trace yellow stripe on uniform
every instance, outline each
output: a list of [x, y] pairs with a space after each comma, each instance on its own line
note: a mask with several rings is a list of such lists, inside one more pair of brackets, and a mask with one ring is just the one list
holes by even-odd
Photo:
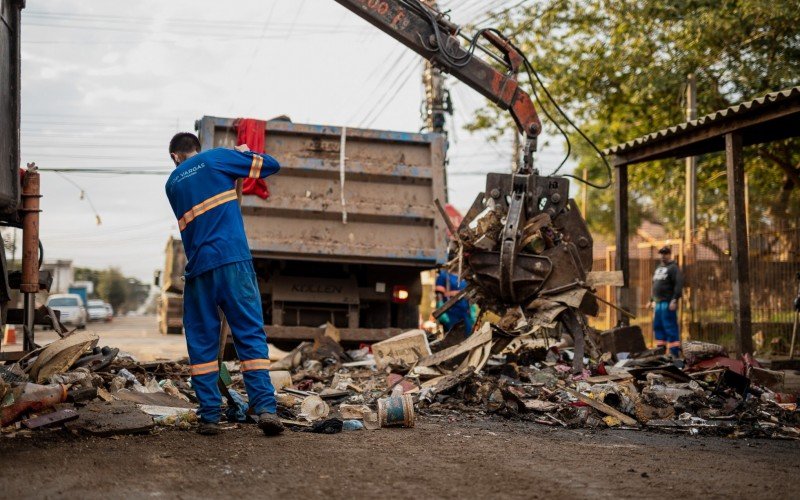
[[248, 177], [256, 179], [260, 177], [261, 170], [263, 165], [263, 157], [254, 153]]
[[254, 359], [252, 360], [241, 361], [241, 371], [243, 372], [257, 370], [268, 370], [271, 362], [267, 359]]
[[213, 361], [211, 362], [191, 365], [191, 376], [197, 376], [217, 372], [219, 371], [218, 361]]
[[235, 187], [234, 189], [220, 193], [201, 202], [188, 211], [179, 219], [178, 223], [180, 231], [182, 231], [197, 217], [214, 208], [223, 204], [237, 199], [237, 193]]

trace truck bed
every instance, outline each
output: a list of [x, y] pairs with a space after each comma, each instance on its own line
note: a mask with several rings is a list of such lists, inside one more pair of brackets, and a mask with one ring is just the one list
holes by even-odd
[[[395, 264], [425, 268], [444, 262], [446, 254], [445, 226], [435, 212], [434, 199], [445, 200], [444, 137], [438, 134], [420, 134], [358, 129], [346, 129], [344, 176], [345, 208], [341, 201], [342, 189], [340, 155], [343, 132], [341, 127], [299, 124], [278, 120], [266, 121], [266, 152], [277, 158], [282, 166], [280, 173], [267, 179], [271, 195], [266, 201], [251, 195], [242, 199], [242, 210], [253, 258], [285, 259], [351, 263]], [[236, 119], [205, 116], [197, 123], [203, 150], [215, 147], [232, 147], [236, 145]], [[344, 210], [347, 215], [346, 224], [343, 219]]]

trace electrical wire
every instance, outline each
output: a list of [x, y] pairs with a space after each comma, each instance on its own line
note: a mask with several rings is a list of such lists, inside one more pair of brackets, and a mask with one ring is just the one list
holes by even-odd
[[608, 180], [605, 184], [599, 185], [570, 174], [562, 174], [563, 177], [569, 177], [589, 186], [598, 189], [607, 189], [612, 185], [613, 181], [612, 169], [605, 156], [592, 140], [584, 133], [562, 109], [553, 97], [523, 51], [519, 49], [516, 45], [497, 29], [491, 28], [479, 30], [478, 34], [489, 31], [497, 35], [507, 42], [522, 58], [529, 80], [533, 96], [539, 105], [545, 115], [555, 126], [564, 138], [567, 143], [567, 154], [562, 162], [551, 175], [555, 175], [561, 169], [568, 159], [571, 153], [571, 144], [568, 136], [558, 123], [549, 113], [536, 92], [534, 81], [537, 82], [553, 106], [564, 119], [595, 151], [602, 160], [606, 168], [608, 176]]
[[[606, 183], [601, 185], [593, 183], [589, 181], [571, 174], [562, 174], [563, 177], [568, 177], [576, 180], [584, 184], [597, 189], [608, 189], [613, 183], [613, 176], [611, 167], [606, 157], [596, 145], [571, 119], [563, 110], [554, 99], [529, 61], [527, 57], [512, 44], [512, 47], [522, 55], [529, 78], [533, 75], [555, 108], [567, 122], [594, 150], [603, 162], [607, 171], [608, 179]], [[569, 144], [569, 140], [567, 134], [553, 120], [557, 127]], [[559, 171], [570, 154], [569, 150], [567, 156], [564, 161], [556, 170], [554, 174]], [[533, 88], [533, 81], [531, 81], [531, 88]]]
[[95, 216], [96, 222], [98, 226], [102, 224], [101, 218], [99, 214], [89, 196], [85, 189], [62, 173], [60, 172], [55, 172], [60, 176], [69, 183], [79, 189], [80, 193], [81, 199], [86, 199], [89, 205]]
[[428, 49], [439, 54], [446, 63], [456, 67], [464, 67], [469, 63], [474, 54], [475, 47], [479, 47], [478, 40], [487, 32], [494, 33], [509, 44], [523, 59], [526, 72], [528, 76], [533, 96], [545, 115], [554, 125], [567, 142], [567, 153], [561, 163], [551, 175], [558, 173], [568, 160], [571, 153], [571, 144], [568, 135], [560, 125], [550, 114], [537, 94], [534, 81], [537, 82], [552, 105], [564, 119], [595, 151], [604, 163], [608, 174], [608, 181], [602, 185], [596, 184], [570, 174], [565, 174], [561, 176], [572, 178], [580, 182], [597, 189], [607, 189], [613, 182], [612, 170], [605, 156], [596, 145], [573, 121], [556, 102], [525, 54], [510, 40], [501, 32], [494, 28], [483, 28], [476, 31], [463, 54], [453, 54], [448, 50], [447, 37], [443, 35], [438, 22], [436, 12], [420, 3], [420, 0], [400, 0], [407, 6], [429, 19], [436, 41], [435, 47], [428, 47], [425, 40], [420, 40]]

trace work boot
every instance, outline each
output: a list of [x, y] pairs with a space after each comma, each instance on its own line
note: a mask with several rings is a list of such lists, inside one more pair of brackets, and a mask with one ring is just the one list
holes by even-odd
[[273, 413], [263, 413], [258, 416], [258, 426], [263, 431], [266, 436], [275, 436], [283, 432], [284, 426], [277, 415]]
[[197, 432], [202, 435], [216, 435], [220, 433], [220, 428], [219, 423], [215, 422], [209, 422], [200, 420], [199, 425]]

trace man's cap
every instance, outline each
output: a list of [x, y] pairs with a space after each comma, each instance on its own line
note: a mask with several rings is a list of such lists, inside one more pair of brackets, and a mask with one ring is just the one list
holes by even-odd
[[659, 255], [660, 254], [671, 254], [672, 252], [670, 247], [669, 246], [665, 246], [658, 250]]

